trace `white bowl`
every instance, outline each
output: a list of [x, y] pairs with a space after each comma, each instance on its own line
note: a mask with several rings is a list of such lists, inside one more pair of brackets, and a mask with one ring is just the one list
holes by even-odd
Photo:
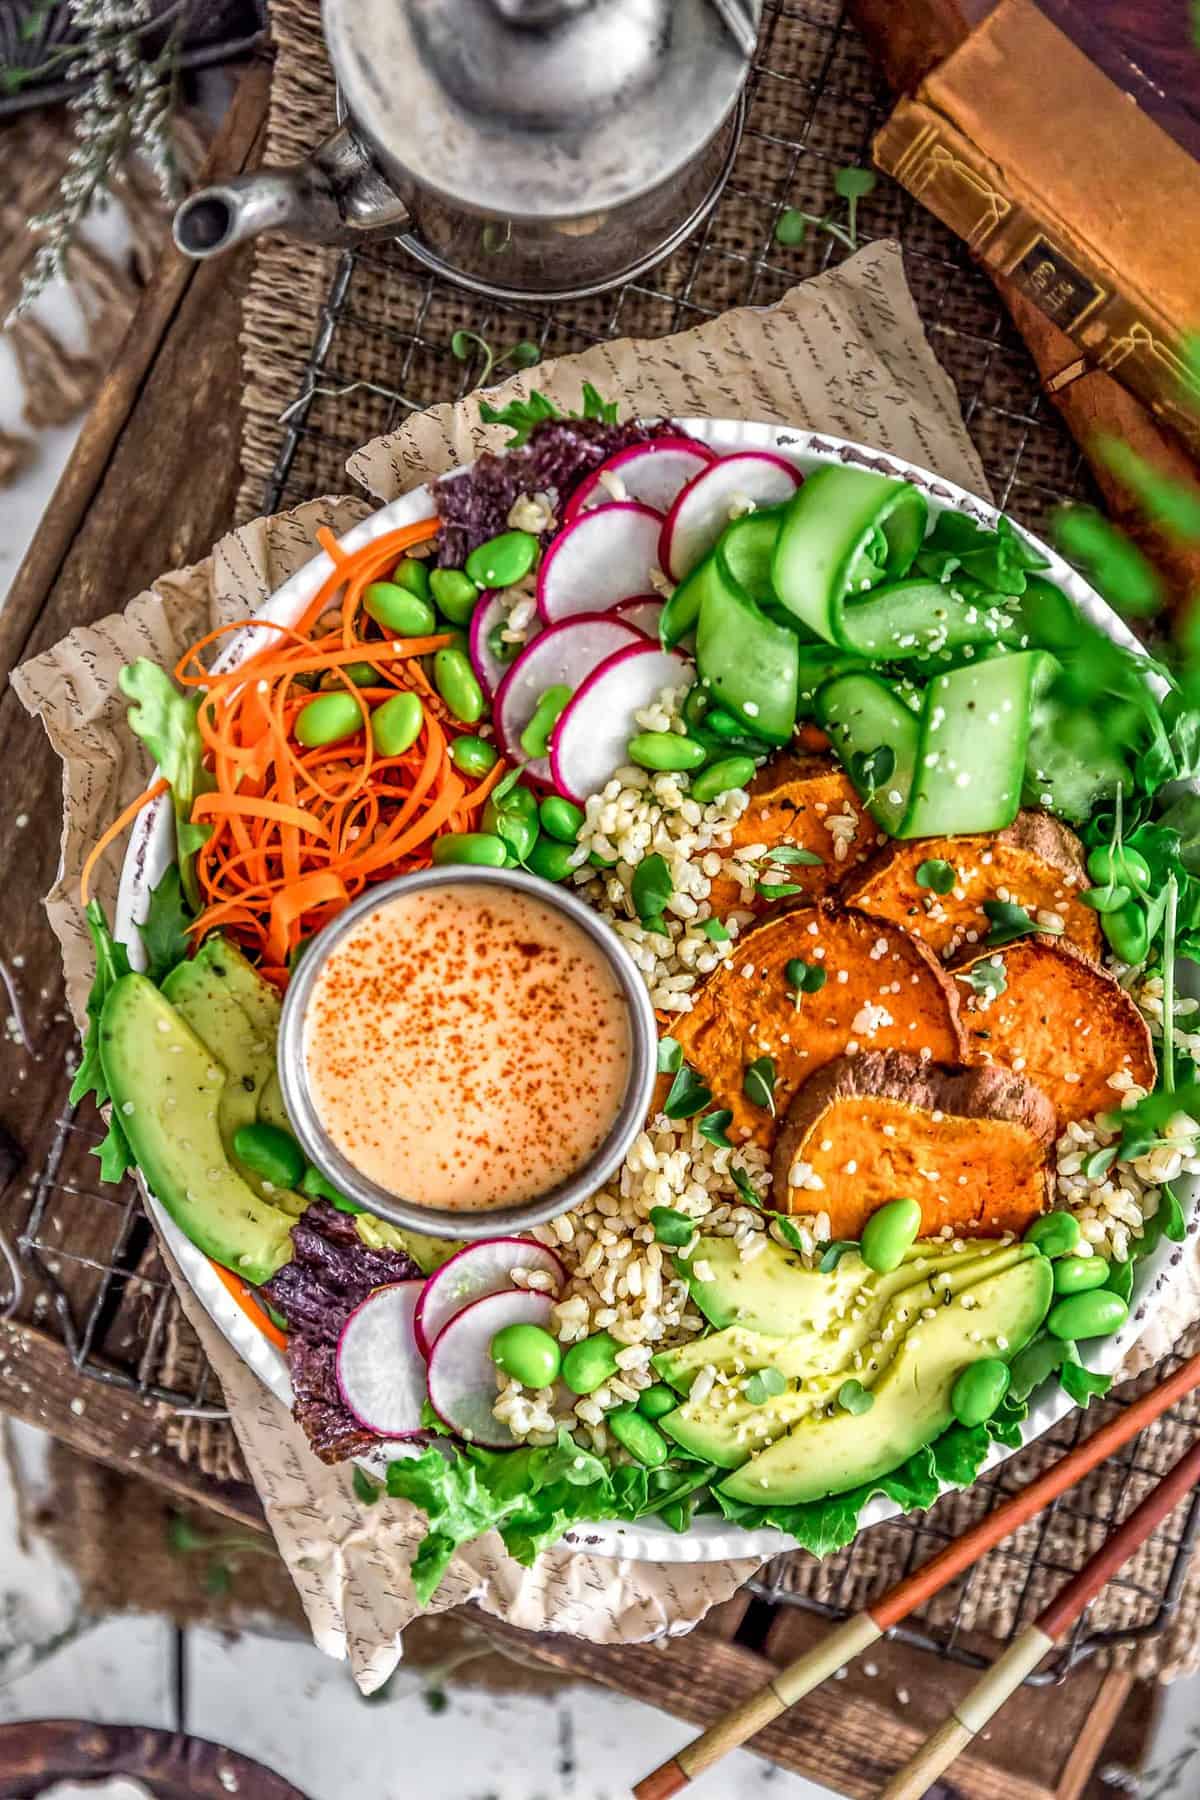
[[[998, 511], [952, 483], [890, 454], [822, 434], [753, 422], [684, 418], [683, 429], [721, 451], [748, 448], [776, 450], [807, 471], [826, 463], [852, 463], [913, 482], [926, 493], [932, 515], [957, 509], [988, 528], [997, 525]], [[773, 1529], [746, 1530], [710, 1514], [696, 1518], [686, 1533], [678, 1534], [654, 1518], [629, 1525], [611, 1521], [578, 1525], [562, 1541], [598, 1555], [668, 1563], [695, 1563], [774, 1554], [796, 1546], [792, 1538]], [[284, 1357], [261, 1334], [232, 1299], [201, 1252], [196, 1249], [142, 1183], [148, 1210], [193, 1290], [234, 1349], [281, 1401], [291, 1407], [292, 1392]], [[136, 925], [145, 915], [151, 890], [175, 855], [170, 809], [165, 797], [139, 816], [124, 861], [114, 926], [137, 967], [143, 959]], [[1087, 1347], [1083, 1359], [1095, 1372], [1110, 1373], [1117, 1369], [1163, 1303], [1182, 1261], [1183, 1247], [1165, 1240], [1137, 1267], [1128, 1320], [1120, 1331]], [[1118, 643], [1141, 654], [1140, 643], [1086, 581], [1047, 545], [1027, 534], [1050, 563], [1046, 574], [1067, 594], [1083, 616]], [[347, 552], [432, 512], [430, 489], [422, 486], [359, 522], [339, 541]], [[297, 619], [333, 567], [322, 551], [286, 582], [261, 608], [261, 617], [289, 625]], [[1073, 1408], [1069, 1399], [1053, 1380], [1032, 1400], [1022, 1434], [1025, 1444], [1047, 1431]], [[251, 628], [232, 636], [218, 667], [235, 667], [268, 636]], [[1190, 1235], [1196, 1228], [1200, 1183], [1184, 1177], [1177, 1185]], [[900, 1509], [879, 1497], [863, 1510], [864, 1527], [896, 1516]], [[991, 1468], [1013, 1452], [995, 1444], [985, 1466]], [[381, 1451], [367, 1461], [377, 1469], [387, 1454]]]

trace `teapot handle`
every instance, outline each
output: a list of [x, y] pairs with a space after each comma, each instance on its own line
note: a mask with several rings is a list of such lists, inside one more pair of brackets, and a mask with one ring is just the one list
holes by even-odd
[[173, 220], [173, 238], [179, 250], [196, 259], [207, 259], [263, 231], [275, 231], [321, 243], [355, 245], [376, 236], [389, 236], [406, 231], [413, 222], [405, 205], [388, 184], [348, 125], [342, 127], [301, 163], [278, 168], [267, 168], [198, 190], [179, 206]]

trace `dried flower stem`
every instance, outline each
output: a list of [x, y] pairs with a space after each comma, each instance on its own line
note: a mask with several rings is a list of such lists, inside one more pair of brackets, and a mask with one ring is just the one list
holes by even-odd
[[[179, 182], [170, 129], [176, 94], [178, 40], [189, 0], [181, 0], [155, 18], [149, 0], [67, 0], [77, 40], [66, 48], [71, 76], [84, 84], [68, 103], [75, 125], [75, 138], [54, 203], [28, 222], [30, 231], [41, 234], [41, 242], [27, 272], [13, 316], [20, 314], [52, 280], [66, 273], [66, 256], [89, 212], [111, 194], [123, 162], [133, 153], [143, 158], [153, 170], [165, 199], [177, 197]], [[168, 23], [173, 27], [159, 54], [148, 60], [141, 55], [140, 40], [147, 30]]]

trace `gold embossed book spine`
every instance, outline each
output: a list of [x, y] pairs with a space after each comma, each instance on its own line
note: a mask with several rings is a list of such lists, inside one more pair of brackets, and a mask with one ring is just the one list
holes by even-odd
[[1097, 366], [1118, 377], [1200, 454], [1200, 391], [1190, 388], [1181, 341], [1200, 328], [1200, 164], [1028, 0], [1003, 0], [989, 18], [922, 82], [915, 96], [901, 101], [874, 141], [877, 163], [961, 237], [982, 261], [1006, 274], [1078, 346], [1082, 367]]

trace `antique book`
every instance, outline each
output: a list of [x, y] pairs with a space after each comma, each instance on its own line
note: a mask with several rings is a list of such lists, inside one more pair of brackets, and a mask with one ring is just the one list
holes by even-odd
[[[877, 162], [961, 236], [988, 266], [1003, 274], [1073, 341], [1084, 364], [1112, 373], [1200, 453], [1200, 389], [1189, 386], [1180, 340], [1200, 328], [1200, 165], [1183, 145], [1191, 131], [1164, 129], [1139, 102], [1138, 81], [1114, 79], [1030, 0], [1002, 0], [956, 48], [925, 74], [913, 96], [901, 100], [874, 142]], [[1119, 73], [1120, 58], [1105, 57], [1107, 68]]]

